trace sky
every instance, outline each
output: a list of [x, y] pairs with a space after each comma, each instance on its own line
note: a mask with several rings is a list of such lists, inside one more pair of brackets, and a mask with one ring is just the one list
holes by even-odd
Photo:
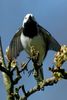
[[[0, 35], [2, 40], [3, 50], [5, 55], [5, 51], [11, 40], [13, 36], [18, 29], [22, 24], [24, 16], [28, 13], [32, 13], [35, 17], [38, 23], [41, 25], [50, 32], [61, 45], [64, 44], [66, 44], [67, 46], [67, 0], [0, 0]], [[58, 82], [59, 83], [53, 86], [45, 87], [45, 90], [43, 91], [38, 92], [32, 95], [27, 99], [30, 100], [63, 100], [67, 98], [67, 82], [66, 80], [62, 80]], [[51, 76], [51, 74], [48, 70], [48, 67], [53, 65], [53, 60], [55, 52], [53, 51], [49, 51], [46, 58], [45, 59], [43, 64], [44, 76], [46, 78]], [[24, 84], [26, 89], [27, 90], [28, 90], [32, 87], [36, 85], [35, 79], [34, 78], [32, 74], [29, 78], [27, 72], [24, 74], [22, 74], [23, 78], [22, 79], [19, 83], [20, 84]], [[6, 93], [1, 72], [0, 73], [0, 100], [6, 100]], [[24, 62], [28, 60], [27, 57], [28, 55], [24, 52], [23, 52], [18, 59], [19, 63], [22, 61]], [[66, 61], [63, 65], [63, 69], [64, 67], [67, 71], [67, 63]], [[30, 62], [29, 67], [32, 67], [31, 63]], [[21, 90], [20, 93], [22, 96]]]

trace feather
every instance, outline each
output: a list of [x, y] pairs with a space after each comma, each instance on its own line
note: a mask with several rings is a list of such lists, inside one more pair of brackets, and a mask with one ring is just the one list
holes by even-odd
[[42, 27], [43, 26], [38, 25], [39, 29], [39, 34], [40, 32], [43, 37], [45, 43], [46, 41], [47, 47], [46, 46], [48, 52], [49, 49], [50, 50], [58, 51], [61, 47], [60, 45], [56, 40], [47, 30]]
[[23, 46], [22, 46], [20, 37], [23, 30], [22, 26], [20, 29], [20, 30], [17, 31], [14, 36], [10, 43], [9, 48], [10, 58], [12, 59], [16, 58], [23, 49]]

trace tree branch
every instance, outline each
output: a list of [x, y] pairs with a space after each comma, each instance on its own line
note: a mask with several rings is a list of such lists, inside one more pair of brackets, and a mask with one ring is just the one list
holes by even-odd
[[41, 88], [45, 86], [51, 86], [57, 83], [59, 81], [54, 77], [50, 77], [52, 78], [49, 78], [45, 80], [44, 79], [42, 83], [41, 83], [37, 86], [36, 86], [28, 91], [26, 93], [26, 97], [25, 95], [21, 97], [20, 96], [20, 100], [24, 100], [30, 96], [32, 94], [38, 92], [36, 91], [40, 91]]
[[[27, 100], [28, 97], [34, 93], [37, 93], [35, 92], [39, 91], [44, 87], [49, 86], [53, 86], [54, 84], [58, 84], [57, 83], [61, 78], [63, 79], [67, 79], [67, 71], [66, 73], [64, 69], [61, 69], [61, 64], [62, 66], [63, 62], [67, 61], [67, 46], [62, 46], [60, 51], [58, 51], [60, 52], [56, 54], [54, 61], [55, 63], [54, 68], [50, 68], [48, 69], [52, 72], [53, 76], [50, 78], [46, 79], [39, 83], [39, 84], [28, 91], [25, 91], [25, 89], [24, 85], [20, 86], [19, 87], [19, 88], [14, 88], [14, 84], [15, 85], [18, 83], [21, 78], [20, 74], [22, 71], [27, 70], [27, 66], [30, 61], [31, 60], [32, 60], [34, 65], [36, 66], [34, 68], [37, 72], [39, 69], [39, 67], [43, 66], [38, 64], [39, 57], [39, 53], [40, 52], [36, 51], [34, 47], [30, 47], [32, 48], [31, 51], [31, 57], [29, 61], [28, 60], [27, 64], [23, 64], [22, 67], [22, 68], [20, 71], [15, 61], [11, 62], [7, 65], [9, 66], [6, 66], [6, 65], [3, 52], [1, 40], [1, 36], [0, 39], [0, 55], [2, 59], [1, 58], [2, 62], [2, 64], [0, 61], [0, 71], [2, 71], [3, 79], [4, 79], [4, 83], [6, 88], [8, 100]], [[15, 70], [17, 74], [17, 78], [13, 80], [13, 73]], [[21, 88], [24, 94], [23, 96], [20, 96], [19, 92], [20, 87]], [[11, 65], [11, 64], [12, 62], [12, 66], [14, 66], [12, 70]]]
[[14, 97], [10, 94], [12, 93], [14, 88], [13, 84], [11, 84], [12, 80], [12, 77], [10, 77], [9, 72], [7, 69], [7, 67], [5, 61], [2, 47], [1, 38], [0, 36], [0, 55], [2, 59], [2, 63], [4, 67], [0, 66], [0, 68], [2, 72], [4, 83], [6, 88], [7, 94], [7, 99], [10, 100], [14, 100]]
[[8, 70], [4, 67], [0, 65], [0, 71], [4, 72], [5, 73], [9, 76], [10, 76], [10, 74], [9, 70]]
[[[47, 79], [46, 80], [44, 80], [38, 84], [38, 85], [26, 92], [26, 96], [25, 95], [20, 98], [20, 100], [24, 100], [27, 99], [32, 94], [40, 90], [40, 89], [42, 89], [44, 86], [51, 86], [57, 83], [62, 77], [63, 79], [67, 79], [67, 72], [66, 73], [64, 69], [61, 69], [61, 66], [65, 61], [67, 61], [67, 46], [64, 45], [63, 46], [62, 45], [60, 51], [56, 53], [54, 60], [56, 66], [54, 66], [54, 68], [49, 68], [49, 69], [53, 73], [53, 77]], [[32, 55], [36, 55], [34, 56], [33, 61], [36, 66], [38, 66], [38, 56], [39, 56], [39, 53], [37, 51], [35, 51], [35, 49], [32, 49]], [[35, 69], [38, 70], [38, 69]], [[33, 54], [33, 53], [35, 53]], [[37, 68], [37, 67], [36, 68]]]

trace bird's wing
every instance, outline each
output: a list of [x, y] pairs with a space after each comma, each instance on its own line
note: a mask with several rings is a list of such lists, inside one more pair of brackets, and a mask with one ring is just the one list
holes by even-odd
[[47, 49], [50, 50], [58, 51], [59, 50], [61, 46], [60, 45], [52, 35], [45, 29], [39, 25], [38, 24], [39, 30], [39, 34], [40, 32], [43, 37], [45, 43], [46, 41], [47, 45]]
[[23, 30], [22, 26], [15, 34], [12, 40], [11, 41], [9, 46], [8, 49], [7, 57], [11, 59], [15, 59], [14, 58], [16, 59], [19, 54], [23, 49], [23, 47], [21, 43], [20, 37]]

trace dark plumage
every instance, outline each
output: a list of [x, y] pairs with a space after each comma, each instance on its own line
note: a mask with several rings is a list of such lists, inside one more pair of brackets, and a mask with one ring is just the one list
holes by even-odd
[[30, 17], [28, 21], [26, 21], [28, 22], [24, 24], [23, 33], [24, 35], [30, 37], [28, 38], [32, 38], [37, 35], [37, 30], [38, 32], [37, 27], [37, 23], [34, 21], [33, 21], [31, 17]]

